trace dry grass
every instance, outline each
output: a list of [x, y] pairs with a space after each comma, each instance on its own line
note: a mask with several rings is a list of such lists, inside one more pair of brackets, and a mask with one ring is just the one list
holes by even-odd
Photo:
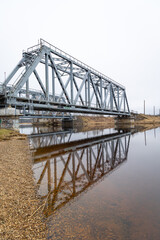
[[139, 114], [134, 116], [135, 118], [135, 124], [160, 124], [160, 116], [146, 115], [142, 114]]
[[2, 140], [8, 138], [16, 133], [15, 131], [8, 129], [0, 129], [0, 140]]
[[75, 126], [78, 127], [76, 126], [80, 127], [81, 125], [82, 129], [83, 130], [90, 130], [94, 129], [109, 128], [114, 127], [114, 122], [115, 122], [113, 117], [96, 116], [78, 116], [76, 117]]

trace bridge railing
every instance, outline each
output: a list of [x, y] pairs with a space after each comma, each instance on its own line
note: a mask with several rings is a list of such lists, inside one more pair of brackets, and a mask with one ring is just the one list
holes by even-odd
[[[44, 93], [40, 90], [39, 91], [36, 89], [30, 89], [29, 93], [30, 97], [30, 102], [33, 98], [34, 100], [36, 99], [40, 101], [44, 101], [45, 97]], [[64, 104], [65, 103], [64, 98], [57, 94], [55, 97], [55, 102]], [[13, 88], [14, 84], [8, 84], [10, 85], [6, 86], [6, 92], [8, 96], [11, 94], [12, 86]], [[20, 93], [19, 97], [24, 97], [22, 96], [26, 97], [26, 90], [24, 86], [20, 91]], [[0, 83], [0, 93], [4, 93], [3, 90], [3, 85], [4, 84]], [[81, 101], [77, 101], [77, 105], [82, 106], [83, 106], [82, 102]], [[92, 102], [90, 106], [94, 108], [96, 107], [96, 104]], [[51, 99], [51, 102], [53, 97], [51, 92], [49, 95], [50, 101]], [[85, 102], [86, 106], [88, 103], [89, 102]]]

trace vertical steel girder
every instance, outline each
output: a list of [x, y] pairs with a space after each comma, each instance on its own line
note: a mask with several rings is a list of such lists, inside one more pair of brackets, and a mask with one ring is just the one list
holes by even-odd
[[[103, 139], [91, 144], [87, 143], [86, 145], [74, 145], [74, 149], [72, 146], [69, 148], [63, 146], [62, 152], [59, 146], [59, 153], [55, 150], [56, 151], [46, 153], [46, 157], [43, 156], [45, 155], [39, 156], [39, 162], [38, 159], [38, 155], [34, 156], [35, 160], [35, 164], [33, 168], [37, 181], [38, 187], [46, 185], [46, 190], [42, 189], [46, 194], [41, 197], [46, 198], [50, 193], [51, 197], [50, 201], [47, 207], [51, 207], [53, 211], [61, 207], [66, 203], [83, 192], [96, 183], [111, 171], [124, 162], [127, 158], [130, 140], [130, 133], [126, 134], [118, 135], [112, 139], [108, 140]], [[41, 161], [41, 171], [39, 163]], [[57, 168], [59, 170], [57, 173]], [[38, 169], [35, 167], [38, 166]]]
[[[64, 111], [64, 108], [68, 108], [68, 112], [92, 113], [120, 115], [130, 115], [129, 105], [124, 87], [116, 82], [81, 62], [43, 40], [42, 39], [40, 45], [34, 46], [33, 48], [29, 48], [27, 52], [23, 53], [23, 57], [8, 77], [3, 84], [3, 93], [5, 96], [8, 104], [14, 105], [19, 107], [24, 105], [29, 107], [31, 100], [33, 108], [37, 109], [46, 108], [51, 111], [54, 110], [54, 106], [57, 106], [57, 111]], [[32, 72], [40, 88], [41, 93], [37, 90], [31, 91], [30, 84]], [[16, 73], [24, 67], [25, 67], [19, 77], [14, 82], [11, 88], [9, 85], [14, 78]], [[38, 67], [45, 65], [45, 73], [43, 77], [38, 72]], [[26, 91], [26, 94], [23, 93], [21, 99], [18, 93]], [[43, 105], [35, 100], [43, 100]]]

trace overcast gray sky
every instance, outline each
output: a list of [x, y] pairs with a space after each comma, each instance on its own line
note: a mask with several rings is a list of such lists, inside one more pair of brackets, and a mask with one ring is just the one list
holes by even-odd
[[38, 44], [38, 39], [42, 38], [65, 51], [75, 57], [99, 71], [112, 78], [116, 81], [125, 86], [130, 108], [132, 110], [143, 112], [143, 102], [146, 101], [146, 113], [153, 113], [153, 105], [156, 109], [156, 113], [159, 113], [160, 105], [160, 9], [160, 0], [42, 0], [0, 0], [0, 82], [4, 81], [4, 71], [8, 75], [20, 59], [22, 55], [22, 51], [33, 45]]

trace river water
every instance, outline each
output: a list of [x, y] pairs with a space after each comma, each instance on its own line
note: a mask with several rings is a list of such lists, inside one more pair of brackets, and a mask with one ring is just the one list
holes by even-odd
[[78, 240], [88, 239], [95, 240], [99, 239], [114, 240], [160, 240], [160, 128], [153, 129], [143, 132], [137, 132], [129, 130], [104, 129], [85, 132], [81, 132], [74, 129], [49, 129], [27, 128], [20, 131], [29, 134], [30, 147], [33, 155], [33, 170], [38, 190], [38, 194], [44, 202], [43, 212], [47, 220], [48, 234], [48, 239], [73, 239]]

